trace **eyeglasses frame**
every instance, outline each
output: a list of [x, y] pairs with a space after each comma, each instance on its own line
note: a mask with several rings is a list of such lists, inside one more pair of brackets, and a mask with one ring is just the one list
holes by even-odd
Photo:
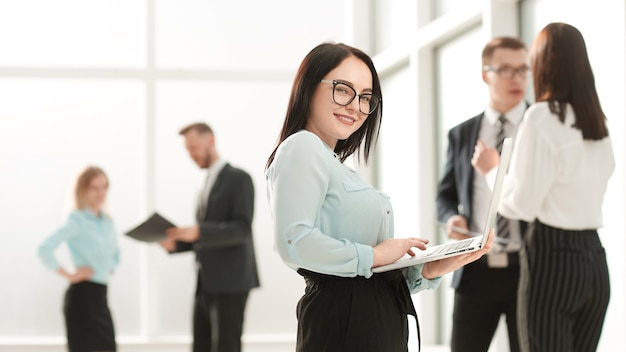
[[[324, 80], [324, 79], [319, 82], [322, 83], [333, 84], [332, 96], [335, 103], [342, 106], [347, 106], [353, 102], [356, 97], [359, 97], [358, 111], [364, 114], [369, 115], [375, 111], [379, 104], [382, 99], [378, 96], [372, 93], [367, 93], [357, 94], [356, 90], [346, 82], [338, 80]], [[335, 88], [337, 84], [341, 84], [346, 86], [350, 88], [354, 93], [352, 97], [346, 104], [342, 104], [336, 101], [335, 96]], [[371, 97], [376, 98], [376, 103], [373, 108], [370, 107], [371, 112], [365, 112], [361, 110], [361, 98], [366, 95]]]
[[[512, 79], [516, 76], [523, 78], [527, 78], [527, 76], [530, 71], [530, 67], [526, 66], [519, 67], [515, 68], [508, 66], [500, 67], [485, 65], [482, 69], [487, 72], [493, 72], [507, 79]], [[511, 69], [511, 74], [504, 76], [502, 69], [505, 67]]]

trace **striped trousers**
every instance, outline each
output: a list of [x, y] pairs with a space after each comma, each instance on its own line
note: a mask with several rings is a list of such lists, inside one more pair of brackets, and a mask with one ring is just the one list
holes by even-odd
[[552, 227], [536, 221], [529, 227], [520, 255], [520, 282], [518, 294], [518, 330], [521, 352], [589, 352], [596, 351], [607, 309], [610, 295], [610, 286], [608, 268], [604, 249], [595, 230], [572, 231]]

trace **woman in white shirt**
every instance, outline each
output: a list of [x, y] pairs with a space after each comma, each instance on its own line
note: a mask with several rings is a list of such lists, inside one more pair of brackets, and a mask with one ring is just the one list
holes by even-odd
[[[528, 221], [531, 225], [526, 235], [520, 257], [520, 282], [518, 312], [518, 329], [522, 352], [596, 351], [610, 296], [610, 284], [605, 252], [596, 230], [602, 226], [602, 205], [608, 181], [615, 168], [614, 156], [605, 117], [600, 105], [583, 37], [577, 29], [565, 23], [550, 23], [538, 34], [530, 52], [536, 102], [527, 111], [517, 134], [512, 162], [504, 185], [500, 213], [506, 217]], [[477, 150], [473, 159], [483, 159], [484, 164], [490, 151]]]
[[343, 44], [325, 43], [316, 47], [306, 56], [297, 73], [279, 140], [267, 163], [267, 191], [273, 219], [275, 249], [285, 263], [305, 278], [306, 290], [297, 307], [298, 327], [296, 352], [342, 351], [398, 352], [407, 350], [408, 334], [407, 315], [417, 316], [409, 293], [439, 286], [439, 277], [481, 257], [491, 246], [492, 236], [484, 250], [473, 253], [403, 269], [374, 274], [372, 268], [394, 262], [406, 254], [413, 254], [414, 248], [425, 249], [426, 240], [415, 238], [393, 239], [393, 214], [389, 197], [368, 184], [354, 171], [342, 163], [355, 152], [366, 161], [377, 135], [382, 114], [382, 100], [380, 82], [370, 57], [358, 49]]

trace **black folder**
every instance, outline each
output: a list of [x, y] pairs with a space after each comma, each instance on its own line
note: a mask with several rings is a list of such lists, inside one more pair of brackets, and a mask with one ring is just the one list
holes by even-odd
[[156, 212], [155, 212], [143, 222], [131, 230], [125, 233], [126, 235], [140, 241], [149, 242], [155, 242], [160, 241], [166, 238], [165, 230], [172, 227], [176, 227], [174, 224]]

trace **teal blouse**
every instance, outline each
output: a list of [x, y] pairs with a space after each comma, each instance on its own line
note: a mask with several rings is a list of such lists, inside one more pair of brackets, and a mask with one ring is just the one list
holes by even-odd
[[87, 266], [93, 270], [93, 275], [89, 281], [106, 285], [110, 274], [117, 266], [119, 262], [119, 250], [115, 231], [112, 220], [106, 215], [97, 216], [89, 210], [72, 211], [64, 225], [46, 239], [38, 248], [38, 254], [44, 265], [51, 270], [56, 270], [60, 266], [54, 254], [55, 249], [64, 242], [66, 242], [73, 262], [76, 267]]
[[[274, 242], [275, 249], [286, 264], [295, 270], [301, 268], [320, 273], [344, 277], [363, 276], [367, 278], [372, 277], [373, 247], [385, 240], [393, 237], [393, 211], [389, 196], [366, 183], [356, 172], [340, 162], [334, 152], [316, 135], [303, 129], [287, 138], [278, 148], [273, 161], [266, 171], [267, 193], [273, 220]], [[428, 288], [439, 287], [440, 279], [430, 280], [424, 279], [421, 274], [423, 264], [402, 269], [411, 293]]]

